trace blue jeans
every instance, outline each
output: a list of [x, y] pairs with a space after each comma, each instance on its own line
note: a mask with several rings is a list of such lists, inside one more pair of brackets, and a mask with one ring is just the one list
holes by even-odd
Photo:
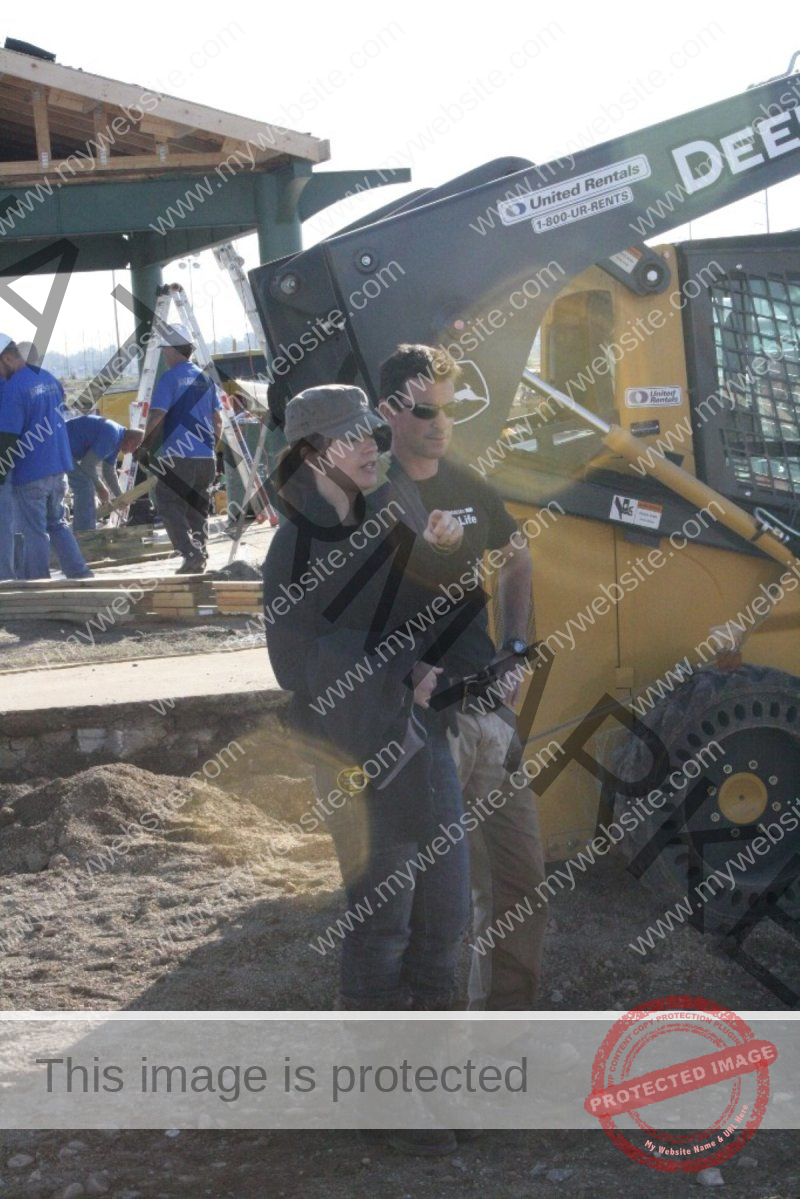
[[13, 484], [9, 478], [0, 487], [0, 581], [17, 578], [14, 566], [15, 533], [16, 529], [16, 508]]
[[65, 516], [65, 500], [67, 488], [67, 475], [55, 474], [14, 487], [19, 527], [25, 538], [22, 577], [26, 579], [48, 578], [51, 542], [65, 576], [73, 578], [87, 577], [91, 574]]
[[[343, 875], [349, 908], [355, 917], [342, 942], [341, 991], [345, 1007], [353, 1009], [403, 1010], [411, 999], [416, 1006], [449, 1007], [455, 995], [457, 966], [470, 909], [468, 841], [459, 822], [463, 809], [458, 777], [443, 732], [430, 735], [431, 771], [430, 781], [431, 837], [416, 841], [387, 836], [381, 825], [381, 799], [352, 796], [325, 821], [333, 837]], [[322, 800], [337, 786], [333, 774], [319, 769], [318, 782]], [[440, 855], [431, 850], [431, 841], [441, 839]], [[451, 829], [452, 839], [445, 836], [439, 824]]]
[[68, 477], [73, 496], [73, 530], [78, 531], [96, 529], [96, 488], [92, 480], [81, 471], [76, 469], [70, 473]]

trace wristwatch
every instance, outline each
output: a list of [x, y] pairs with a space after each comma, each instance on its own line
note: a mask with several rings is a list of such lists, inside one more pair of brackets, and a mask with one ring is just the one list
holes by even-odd
[[526, 656], [528, 649], [528, 644], [525, 640], [515, 637], [511, 637], [504, 641], [501, 648], [508, 651], [515, 656]]

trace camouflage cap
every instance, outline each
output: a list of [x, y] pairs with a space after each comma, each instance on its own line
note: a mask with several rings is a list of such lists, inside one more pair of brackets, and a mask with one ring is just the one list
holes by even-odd
[[292, 398], [286, 406], [283, 430], [290, 445], [312, 434], [318, 434], [331, 439], [341, 438], [350, 433], [363, 437], [372, 435], [375, 430], [385, 426], [386, 422], [370, 407], [368, 397], [362, 389], [351, 385], [331, 384], [306, 389]]

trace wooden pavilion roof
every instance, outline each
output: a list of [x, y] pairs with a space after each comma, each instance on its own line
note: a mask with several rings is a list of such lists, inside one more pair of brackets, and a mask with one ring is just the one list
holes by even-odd
[[294, 160], [317, 163], [330, 158], [329, 143], [316, 137], [163, 94], [142, 86], [121, 82], [16, 51], [0, 48], [0, 184], [29, 183], [48, 175], [60, 177], [64, 183], [97, 182], [104, 176], [118, 180], [164, 178], [173, 173], [205, 172], [228, 160], [231, 171], [249, 169], [251, 161], [262, 170]]

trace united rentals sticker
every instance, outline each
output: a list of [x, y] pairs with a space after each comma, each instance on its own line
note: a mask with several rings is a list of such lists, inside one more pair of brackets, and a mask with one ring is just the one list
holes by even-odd
[[682, 403], [682, 390], [680, 386], [661, 386], [659, 387], [627, 388], [625, 392], [625, 405], [629, 408], [676, 406]]
[[502, 223], [508, 227], [524, 220], [531, 220], [536, 231], [541, 232], [560, 224], [565, 224], [599, 214], [607, 209], [631, 202], [634, 197], [629, 184], [642, 181], [651, 175], [650, 163], [645, 155], [637, 155], [574, 178], [568, 178], [563, 181], [499, 203], [498, 214]]

